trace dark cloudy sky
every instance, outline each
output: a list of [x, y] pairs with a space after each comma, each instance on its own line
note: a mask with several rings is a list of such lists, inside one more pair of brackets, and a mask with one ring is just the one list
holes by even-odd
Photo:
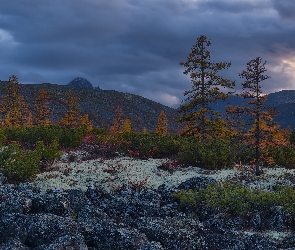
[[211, 53], [213, 61], [232, 61], [232, 66], [224, 75], [236, 80], [238, 89], [242, 81], [238, 75], [245, 67], [248, 61], [258, 56], [267, 62], [266, 67], [271, 78], [263, 83], [265, 93], [273, 92], [283, 89], [295, 89], [295, 0], [289, 0], [49, 0], [1, 0], [0, 7], [0, 80], [7, 80], [10, 75], [17, 74], [21, 83], [40, 83], [47, 82], [61, 84], [66, 84], [78, 76], [85, 77], [95, 86], [100, 86], [101, 89], [110, 89], [137, 94], [170, 106], [177, 107], [184, 98], [183, 92], [191, 88], [190, 79], [181, 73], [185, 69], [179, 66], [179, 61], [185, 61], [190, 49], [200, 35], [205, 34], [212, 42]]

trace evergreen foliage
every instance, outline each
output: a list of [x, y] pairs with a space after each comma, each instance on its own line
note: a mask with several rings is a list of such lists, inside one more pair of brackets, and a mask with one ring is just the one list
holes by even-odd
[[260, 190], [252, 190], [249, 188], [244, 187], [240, 184], [232, 184], [228, 182], [224, 182], [219, 184], [208, 185], [206, 189], [194, 190], [190, 190], [186, 191], [182, 190], [178, 193], [174, 193], [174, 199], [178, 200], [181, 206], [199, 206], [201, 205], [234, 213], [238, 215], [245, 215], [249, 212], [254, 211], [258, 208], [266, 208], [274, 206], [283, 206], [283, 208], [291, 213], [294, 218], [295, 216], [295, 207], [294, 209], [295, 196], [294, 187], [288, 187], [278, 186], [276, 192], [272, 192]]
[[18, 79], [16, 75], [12, 75], [9, 79], [8, 83], [6, 87], [6, 94], [4, 98], [4, 102], [2, 108], [1, 106], [1, 111], [5, 118], [4, 119], [4, 125], [7, 127], [17, 127], [22, 125], [25, 124], [28, 118], [28, 107], [24, 100], [23, 96], [20, 95], [20, 88]]
[[65, 103], [67, 110], [64, 116], [60, 121], [60, 125], [65, 127], [68, 128], [75, 128], [79, 127], [81, 123], [80, 116], [80, 110], [78, 101], [78, 97], [73, 95], [71, 91], [67, 91], [67, 99], [65, 102]]
[[201, 35], [197, 40], [196, 44], [192, 48], [186, 62], [180, 62], [180, 65], [186, 68], [183, 73], [190, 76], [192, 84], [192, 89], [184, 92], [184, 96], [187, 96], [180, 108], [181, 116], [178, 122], [183, 122], [188, 125], [184, 131], [184, 134], [189, 134], [205, 138], [214, 136], [213, 124], [220, 119], [220, 114], [212, 109], [211, 105], [216, 104], [218, 100], [226, 100], [231, 92], [226, 90], [232, 89], [235, 85], [235, 82], [224, 78], [217, 73], [221, 70], [227, 69], [231, 66], [231, 62], [220, 62], [216, 63], [211, 60], [211, 53], [208, 49], [212, 42], [205, 36]]
[[115, 135], [122, 132], [124, 128], [124, 121], [125, 121], [123, 113], [122, 108], [118, 106], [115, 111], [115, 114], [113, 118], [113, 124], [110, 129], [111, 134]]
[[162, 110], [159, 115], [156, 128], [156, 133], [157, 133], [164, 136], [167, 135], [168, 131], [168, 120], [166, 115], [164, 111]]
[[36, 115], [34, 124], [37, 125], [49, 125], [50, 123], [50, 116], [52, 113], [53, 112], [49, 109], [50, 97], [47, 90], [43, 89], [39, 90], [41, 91], [38, 91], [38, 95], [35, 101], [35, 109]]
[[40, 156], [37, 152], [33, 151], [23, 151], [15, 141], [7, 147], [3, 148], [0, 154], [0, 165], [1, 171], [7, 178], [10, 183], [16, 183], [30, 181], [34, 179], [39, 170], [38, 168], [38, 164], [40, 160]]
[[241, 78], [244, 78], [245, 80], [242, 84], [243, 92], [239, 95], [243, 97], [243, 98], [250, 99], [247, 103], [247, 107], [245, 107], [245, 110], [254, 120], [252, 128], [248, 131], [247, 138], [250, 138], [255, 146], [256, 175], [260, 175], [259, 161], [263, 154], [262, 152], [263, 148], [262, 142], [271, 142], [273, 138], [273, 133], [278, 130], [278, 125], [273, 122], [273, 119], [277, 112], [272, 107], [266, 108], [264, 105], [265, 100], [266, 102], [267, 95], [264, 95], [262, 89], [261, 82], [270, 78], [269, 76], [264, 74], [267, 70], [265, 66], [266, 62], [262, 63], [262, 59], [259, 57], [254, 58], [256, 59], [251, 60], [247, 63], [246, 70], [239, 74]]
[[132, 131], [131, 124], [131, 123], [130, 119], [126, 119], [124, 122], [123, 131], [121, 132], [126, 133], [130, 133]]

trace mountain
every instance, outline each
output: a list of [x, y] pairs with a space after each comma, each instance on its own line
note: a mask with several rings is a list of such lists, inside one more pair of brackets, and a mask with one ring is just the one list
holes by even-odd
[[[92, 84], [86, 79], [81, 77], [78, 77], [72, 80], [72, 81], [68, 83], [68, 86], [79, 87], [81, 88], [92, 89], [94, 88]], [[99, 89], [101, 88], [97, 87], [95, 88]]]
[[[282, 128], [291, 127], [291, 129], [295, 130], [295, 90], [284, 90], [268, 94], [265, 104], [266, 107], [274, 107], [278, 111], [278, 115], [273, 119], [280, 124]], [[230, 96], [229, 100], [219, 102], [215, 105], [213, 105], [213, 109], [219, 111], [224, 112], [226, 106], [229, 105], [238, 106], [236, 105], [245, 106], [248, 100], [241, 97], [235, 96]]]
[[[65, 109], [66, 92], [69, 90], [78, 98], [82, 114], [89, 114], [89, 118], [92, 120], [95, 127], [108, 128], [112, 125], [112, 121], [115, 110], [119, 105], [122, 108], [125, 118], [130, 118], [134, 131], [142, 131], [144, 127], [148, 130], [153, 131], [155, 130], [159, 114], [163, 109], [168, 119], [168, 126], [169, 132], [176, 133], [181, 129], [181, 125], [176, 122], [180, 115], [177, 109], [172, 108], [134, 94], [120, 92], [113, 90], [102, 90], [98, 88], [94, 88], [90, 82], [80, 77], [70, 82], [68, 85], [60, 85], [48, 83], [38, 84], [20, 84], [21, 88], [21, 92], [29, 106], [33, 109], [33, 103], [40, 89], [45, 89], [50, 93], [51, 101], [50, 107], [54, 113], [52, 120], [56, 121], [60, 119]], [[295, 90], [283, 90], [281, 91], [269, 94], [266, 102], [266, 106], [275, 107], [279, 113], [274, 119], [284, 128], [289, 126], [295, 131]], [[228, 100], [219, 102], [213, 106], [213, 109], [223, 112], [228, 104], [235, 105], [246, 105], [247, 100], [236, 96], [231, 96]], [[5, 95], [5, 87], [8, 82], [0, 81], [0, 98]]]
[[272, 93], [270, 93], [267, 98], [266, 105], [273, 106], [278, 106], [282, 104], [286, 104], [295, 102], [295, 90], [283, 90], [278, 92]]
[[[104, 90], [93, 88], [77, 86], [69, 85], [60, 85], [48, 83], [44, 83], [42, 84], [20, 84], [21, 93], [32, 110], [33, 108], [33, 104], [39, 90], [43, 89], [47, 90], [51, 98], [50, 108], [52, 109], [54, 114], [51, 118], [52, 120], [56, 121], [60, 119], [65, 110], [66, 91], [70, 90], [78, 99], [82, 114], [89, 114], [89, 118], [92, 120], [95, 127], [108, 128], [112, 125], [112, 121], [115, 111], [115, 110], [119, 105], [122, 109], [125, 117], [130, 119], [132, 128], [136, 131], [142, 131], [144, 127], [149, 131], [154, 131], [156, 127], [157, 122], [161, 109], [165, 112], [168, 119], [168, 128], [169, 132], [176, 133], [182, 128], [176, 121], [179, 117], [179, 113], [176, 109], [169, 107], [140, 96], [133, 94], [120, 92], [113, 90]], [[0, 100], [5, 94], [5, 87], [7, 82], [0, 81]], [[86, 81], [86, 85], [81, 86], [90, 86]]]

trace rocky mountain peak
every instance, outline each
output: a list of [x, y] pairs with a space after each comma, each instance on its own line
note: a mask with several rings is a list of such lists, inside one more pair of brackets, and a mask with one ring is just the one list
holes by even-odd
[[[72, 81], [67, 84], [70, 86], [79, 87], [88, 89], [92, 89], [93, 87], [93, 86], [87, 79], [80, 77], [78, 77], [72, 80]], [[98, 89], [100, 88], [98, 87], [97, 87]]]

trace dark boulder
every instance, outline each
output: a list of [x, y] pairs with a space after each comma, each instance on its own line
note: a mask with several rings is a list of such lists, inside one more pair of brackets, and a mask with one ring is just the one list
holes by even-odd
[[179, 185], [178, 188], [179, 189], [190, 190], [188, 189], [196, 190], [205, 189], [208, 185], [217, 184], [217, 181], [214, 179], [209, 177], [205, 177], [203, 176], [201, 177], [194, 177], [190, 179], [187, 180]]

